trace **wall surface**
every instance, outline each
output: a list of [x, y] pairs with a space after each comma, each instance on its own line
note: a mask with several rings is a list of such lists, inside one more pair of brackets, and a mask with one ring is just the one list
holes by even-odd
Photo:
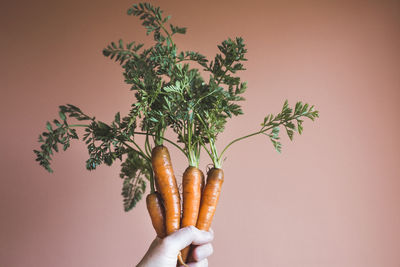
[[[400, 143], [399, 139], [400, 61], [400, 1], [151, 1], [173, 16], [173, 24], [189, 27], [186, 35], [176, 39], [180, 48], [197, 50], [210, 57], [217, 52], [216, 46], [227, 37], [243, 36], [248, 48], [247, 70], [240, 75], [249, 85], [244, 106], [245, 115], [232, 119], [218, 143], [221, 147], [233, 138], [257, 130], [265, 114], [278, 112], [286, 98], [292, 104], [299, 100], [315, 104], [321, 116], [315, 123], [305, 122], [304, 133], [292, 142], [283, 136], [283, 154], [275, 153], [270, 141], [261, 136], [237, 144], [229, 150], [224, 166], [226, 178], [213, 227], [215, 232], [214, 255], [209, 258], [210, 266], [337, 267], [400, 267]], [[45, 128], [45, 122], [57, 117], [58, 105], [70, 103], [106, 122], [110, 122], [116, 112], [127, 113], [134, 99], [123, 79], [119, 65], [102, 56], [101, 51], [108, 43], [120, 39], [150, 43], [137, 19], [125, 14], [132, 1], [22, 0], [3, 3], [0, 10], [1, 50], [0, 72], [1, 160], [0, 212], [0, 266], [15, 267], [26, 266], [57, 267], [84, 266], [132, 266], [138, 262], [155, 236], [143, 202], [129, 213], [123, 212], [118, 164], [91, 172], [84, 170], [87, 152], [83, 143], [75, 142], [69, 151], [55, 155], [53, 165], [55, 173], [50, 175], [35, 162], [32, 150], [38, 148], [37, 137]], [[179, 181], [187, 163], [176, 150], [170, 149]], [[200, 166], [204, 169], [210, 162], [204, 157]]]

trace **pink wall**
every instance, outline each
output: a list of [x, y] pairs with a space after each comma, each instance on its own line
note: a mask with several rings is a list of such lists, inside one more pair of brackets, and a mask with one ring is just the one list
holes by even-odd
[[[300, 100], [316, 104], [322, 116], [316, 123], [306, 123], [304, 134], [291, 143], [285, 137], [283, 154], [277, 154], [268, 140], [258, 137], [231, 147], [225, 166], [226, 182], [213, 226], [216, 234], [214, 245], [215, 253], [210, 259], [210, 266], [343, 267], [400, 267], [400, 154], [398, 101], [400, 96], [400, 1], [169, 1], [151, 1], [173, 15], [174, 23], [188, 27], [188, 34], [177, 41], [182, 48], [194, 48], [209, 56], [214, 55], [218, 43], [227, 37], [243, 36], [249, 49], [247, 69], [242, 76], [249, 84], [243, 116], [232, 121], [220, 139], [221, 145], [236, 137], [256, 129], [266, 113], [278, 111], [286, 97], [292, 104]], [[41, 1], [9, 1], [0, 9], [1, 51], [0, 75], [1, 101], [1, 163], [2, 169], [0, 193], [0, 266], [131, 266], [139, 261], [154, 235], [143, 203], [129, 213], [123, 213], [120, 192], [119, 166], [103, 167], [93, 172], [86, 171], [83, 164], [88, 155], [82, 143], [75, 143], [69, 151], [55, 155], [53, 176], [47, 173], [34, 162], [33, 149], [37, 148], [36, 138], [44, 129], [45, 121], [56, 117], [58, 104], [72, 103], [108, 123], [117, 111], [128, 112], [133, 96], [123, 82], [120, 66], [101, 56], [101, 49], [112, 40], [147, 40], [137, 20], [124, 14], [131, 1]], [[176, 172], [179, 177], [186, 167], [186, 161], [172, 148]], [[201, 165], [204, 169], [210, 161], [204, 160]]]

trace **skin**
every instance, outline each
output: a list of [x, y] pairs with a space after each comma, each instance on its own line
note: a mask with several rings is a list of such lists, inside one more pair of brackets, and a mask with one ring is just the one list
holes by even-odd
[[157, 237], [162, 239], [166, 236], [165, 221], [165, 211], [163, 206], [161, 197], [159, 193], [155, 192], [148, 195], [147, 195], [146, 199], [146, 203], [147, 207], [152, 223], [153, 226], [157, 234]]
[[180, 227], [180, 218], [181, 212], [180, 197], [175, 176], [173, 170], [170, 157], [168, 150], [165, 146], [160, 145], [153, 148], [152, 153], [152, 164], [155, 175], [156, 183], [159, 189], [159, 191], [164, 202], [165, 211], [166, 227], [166, 234], [169, 235], [177, 231]]
[[214, 236], [212, 230], [208, 231], [202, 231], [193, 226], [189, 226], [181, 229], [163, 239], [157, 238], [153, 241], [144, 257], [136, 267], [177, 267], [177, 256], [182, 249], [190, 245], [190, 244], [197, 245], [192, 254], [194, 261], [187, 265], [191, 267], [208, 267], [208, 262], [207, 258], [214, 252], [210, 242], [212, 241]]
[[[189, 226], [195, 226], [197, 222], [200, 205], [201, 195], [202, 180], [204, 177], [200, 169], [190, 166], [185, 170], [182, 181], [183, 191], [183, 214], [181, 222], [181, 227], [183, 228]], [[185, 263], [186, 261], [190, 246], [188, 246], [182, 250], [182, 258]]]

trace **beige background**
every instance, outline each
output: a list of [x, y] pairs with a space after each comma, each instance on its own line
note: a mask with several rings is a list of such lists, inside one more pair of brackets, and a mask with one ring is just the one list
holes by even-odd
[[[315, 123], [306, 122], [304, 134], [291, 143], [284, 137], [283, 154], [275, 153], [269, 140], [260, 136], [233, 146], [224, 165], [226, 180], [213, 226], [215, 231], [214, 254], [210, 259], [210, 266], [333, 267], [400, 267], [400, 143], [399, 139], [400, 39], [400, 1], [170, 1], [152, 1], [174, 17], [172, 23], [188, 27], [187, 35], [176, 40], [181, 49], [194, 49], [212, 57], [217, 51], [216, 45], [227, 37], [242, 36], [247, 43], [248, 53], [247, 71], [241, 75], [249, 84], [244, 107], [245, 115], [231, 121], [219, 142], [220, 147], [233, 138], [257, 129], [265, 114], [278, 111], [286, 98], [293, 105], [298, 99], [315, 104], [322, 117]], [[70, 150], [56, 155], [53, 164], [56, 173], [50, 175], [35, 163], [32, 150], [38, 147], [37, 137], [45, 128], [45, 121], [57, 117], [58, 104], [72, 103], [105, 122], [110, 122], [117, 111], [126, 114], [134, 98], [124, 82], [119, 65], [102, 56], [101, 51], [110, 41], [125, 40], [148, 41], [137, 19], [124, 14], [133, 1], [65, 1], [25, 1], [4, 2], [0, 10], [1, 50], [0, 72], [1, 113], [0, 262], [0, 266], [132, 266], [138, 262], [155, 236], [143, 203], [129, 213], [123, 213], [118, 164], [89, 172], [84, 168], [87, 152], [83, 143], [75, 142]], [[179, 179], [187, 164], [175, 149], [171, 149], [177, 175]], [[205, 168], [209, 162], [205, 157], [200, 167]]]

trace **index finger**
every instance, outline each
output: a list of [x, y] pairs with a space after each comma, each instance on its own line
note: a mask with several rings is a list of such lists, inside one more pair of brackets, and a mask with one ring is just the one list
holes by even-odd
[[163, 239], [163, 243], [167, 246], [175, 250], [179, 251], [186, 247], [190, 245], [190, 244], [199, 245], [205, 244], [211, 242], [213, 239], [213, 233], [210, 231], [204, 231], [200, 230], [193, 226], [189, 226], [181, 229]]

